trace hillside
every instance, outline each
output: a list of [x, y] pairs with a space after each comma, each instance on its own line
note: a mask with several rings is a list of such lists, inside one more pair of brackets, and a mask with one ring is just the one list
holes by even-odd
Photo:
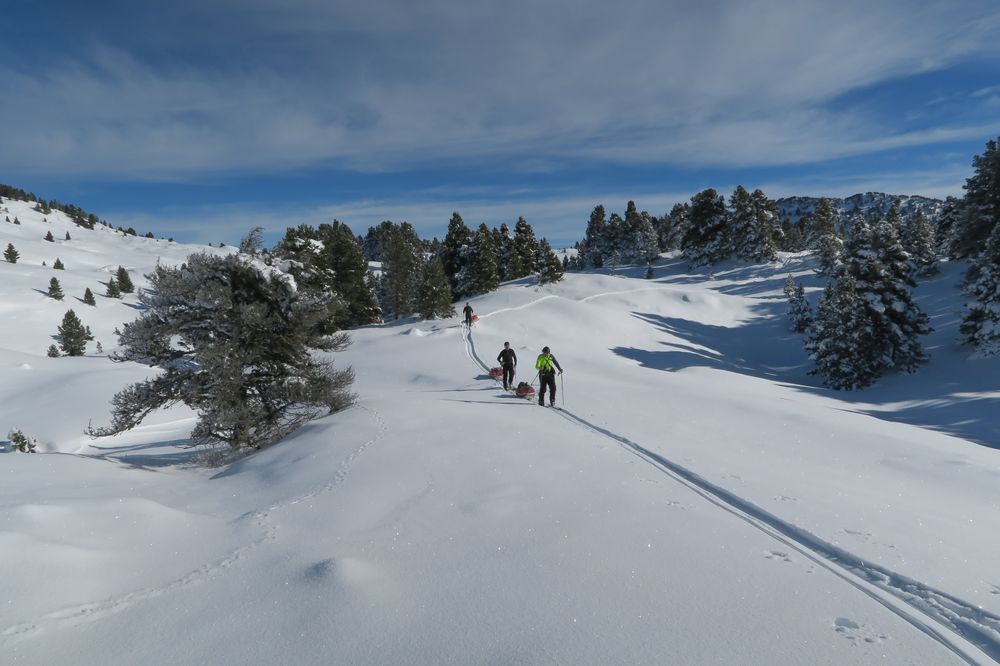
[[[894, 203], [899, 205], [902, 216], [907, 219], [920, 210], [932, 220], [936, 219], [945, 203], [941, 200], [919, 196], [899, 195], [868, 192], [856, 194], [845, 198], [830, 197], [829, 199], [837, 215], [837, 223], [839, 228], [849, 227], [851, 219], [858, 216], [866, 218], [877, 217], [884, 217]], [[777, 199], [775, 203], [778, 209], [780, 219], [796, 223], [813, 213], [821, 197], [794, 196]]]
[[[961, 265], [952, 263], [917, 289], [918, 303], [932, 316], [931, 360], [917, 375], [889, 376], [867, 391], [840, 394], [819, 386], [797, 335], [787, 332], [781, 288], [790, 272], [817, 294], [810, 255], [794, 253], [762, 266], [727, 264], [693, 272], [679, 257], [663, 256], [647, 281], [642, 268], [569, 275], [546, 288], [522, 279], [471, 302], [480, 319], [470, 334], [451, 321], [405, 321], [355, 330], [352, 347], [332, 359], [357, 371], [358, 406], [312, 423], [276, 446], [224, 468], [206, 468], [185, 442], [194, 420], [186, 409], [172, 409], [124, 436], [90, 441], [82, 432], [89, 419], [102, 423], [113, 391], [151, 370], [97, 356], [49, 359], [44, 354], [64, 311], [72, 306], [110, 351], [114, 328], [135, 316], [135, 298], [105, 299], [101, 283], [122, 263], [137, 283], [155, 261], [181, 262], [195, 247], [80, 228], [54, 214], [44, 221], [25, 204], [3, 200], [23, 224], [0, 224], [0, 245], [12, 241], [23, 256], [15, 265], [0, 262], [0, 302], [7, 324], [0, 332], [0, 428], [19, 427], [39, 438], [44, 455], [0, 454], [5, 510], [0, 517], [0, 544], [10, 576], [0, 614], [0, 659], [10, 664], [263, 663], [578, 663], [959, 664], [1000, 662], [1000, 583], [995, 562], [1000, 524], [1000, 444], [996, 382], [1000, 360], [970, 361], [956, 343]], [[520, 356], [519, 378], [530, 382], [538, 349], [548, 344], [566, 371], [559, 388], [560, 409], [546, 409], [504, 393], [486, 373], [506, 339]], [[43, 294], [54, 273], [68, 296], [60, 304]], [[99, 296], [96, 309], [72, 300], [88, 286]], [[48, 227], [58, 240], [69, 230], [72, 241], [42, 241]], [[67, 270], [49, 269], [56, 255]]]

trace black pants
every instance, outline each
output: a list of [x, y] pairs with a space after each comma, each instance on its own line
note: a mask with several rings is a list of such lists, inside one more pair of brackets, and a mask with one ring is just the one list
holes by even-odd
[[513, 364], [503, 364], [503, 386], [505, 390], [512, 387], [514, 375], [514, 368]]
[[556, 394], [556, 388], [555, 373], [551, 374], [540, 374], [539, 405], [543, 405], [546, 388], [548, 388], [550, 393], [550, 404], [554, 405]]

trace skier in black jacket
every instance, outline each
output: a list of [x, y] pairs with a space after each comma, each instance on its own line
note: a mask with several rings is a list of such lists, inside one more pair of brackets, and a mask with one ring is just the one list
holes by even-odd
[[468, 301], [463, 309], [466, 327], [471, 328], [473, 312], [473, 309]]
[[513, 383], [517, 362], [516, 354], [510, 346], [510, 342], [505, 342], [503, 347], [496, 360], [501, 363], [503, 371], [503, 386], [505, 391], [513, 387]]

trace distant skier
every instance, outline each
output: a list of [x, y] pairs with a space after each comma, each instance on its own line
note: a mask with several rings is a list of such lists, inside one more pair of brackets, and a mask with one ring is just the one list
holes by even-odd
[[496, 360], [500, 363], [503, 370], [503, 387], [505, 391], [513, 387], [513, 382], [517, 361], [516, 353], [510, 346], [510, 342], [505, 342], [503, 347]]
[[465, 324], [467, 327], [471, 327], [473, 314], [473, 310], [468, 301], [463, 309], [465, 320]]
[[550, 393], [549, 407], [554, 406], [556, 391], [556, 385], [555, 378], [557, 369], [559, 374], [563, 374], [563, 370], [556, 359], [551, 353], [549, 347], [545, 346], [536, 361], [535, 367], [539, 372], [540, 387], [538, 401], [539, 406], [544, 406], [544, 398], [547, 386]]

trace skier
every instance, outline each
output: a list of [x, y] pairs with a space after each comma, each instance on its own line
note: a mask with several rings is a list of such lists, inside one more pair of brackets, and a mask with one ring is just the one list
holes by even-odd
[[549, 347], [545, 346], [536, 361], [535, 367], [539, 372], [540, 387], [538, 401], [539, 406], [544, 406], [544, 399], [546, 387], [548, 387], [550, 394], [549, 406], [553, 408], [556, 394], [556, 381], [555, 383], [556, 369], [561, 376], [563, 370], [556, 359], [551, 353]]
[[517, 361], [516, 353], [510, 346], [510, 342], [505, 342], [504, 347], [500, 352], [496, 360], [500, 362], [503, 370], [503, 386], [505, 391], [513, 387], [513, 382]]
[[465, 325], [471, 328], [473, 312], [471, 305], [467, 302], [463, 310], [465, 318]]

